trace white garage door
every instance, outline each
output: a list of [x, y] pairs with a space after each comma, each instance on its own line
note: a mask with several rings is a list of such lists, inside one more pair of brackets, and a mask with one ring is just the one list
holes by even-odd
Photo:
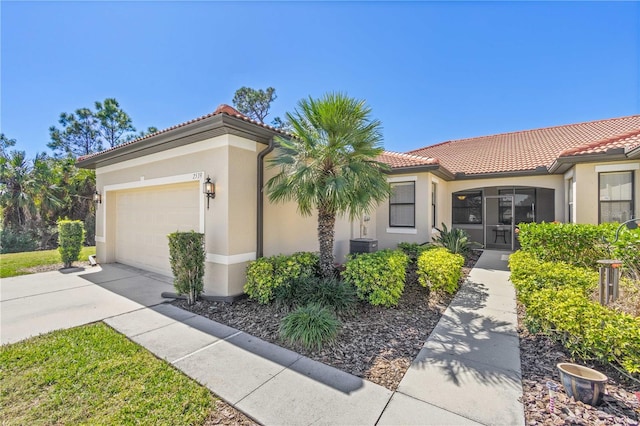
[[199, 232], [199, 221], [200, 199], [199, 186], [197, 182], [180, 183], [118, 192], [116, 198], [116, 261], [122, 263], [170, 276], [172, 275], [169, 261], [168, 234], [177, 231], [194, 231]]

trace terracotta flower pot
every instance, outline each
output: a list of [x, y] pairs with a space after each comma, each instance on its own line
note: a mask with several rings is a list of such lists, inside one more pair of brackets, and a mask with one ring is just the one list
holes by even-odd
[[607, 376], [595, 370], [580, 365], [569, 363], [558, 363], [557, 367], [560, 373], [560, 379], [568, 396], [572, 397], [576, 400], [594, 406], [600, 404], [604, 395], [605, 385], [608, 380]]

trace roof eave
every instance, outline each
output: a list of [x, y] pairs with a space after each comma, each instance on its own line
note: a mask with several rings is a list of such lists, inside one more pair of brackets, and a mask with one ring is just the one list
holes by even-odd
[[626, 152], [626, 157], [630, 159], [633, 159], [640, 158], [640, 145], [635, 148], [627, 151]]
[[393, 168], [385, 173], [393, 175], [398, 174], [414, 173], [425, 172], [430, 172], [439, 177], [445, 180], [449, 181], [454, 179], [454, 174], [447, 169], [438, 164], [432, 164], [428, 165], [409, 166]]
[[281, 135], [278, 131], [268, 129], [227, 114], [219, 114], [178, 128], [161, 133], [139, 141], [97, 154], [85, 159], [77, 161], [76, 166], [80, 168], [94, 169], [174, 148], [225, 134], [232, 134], [251, 139], [267, 145], [274, 135]]
[[468, 174], [461, 172], [455, 174], [455, 180], [465, 180], [480, 179], [495, 178], [512, 177], [529, 176], [548, 175], [549, 172], [545, 166], [540, 166], [535, 169], [515, 171], [509, 171], [493, 172], [473, 174]]
[[[556, 174], [563, 173], [570, 169], [574, 165], [578, 163], [584, 163], [602, 161], [623, 160], [634, 157], [629, 157], [629, 153], [625, 153], [625, 148], [617, 148], [608, 150], [604, 153], [583, 154], [562, 156], [558, 157], [549, 168], [549, 173]], [[640, 151], [637, 155], [640, 157]]]

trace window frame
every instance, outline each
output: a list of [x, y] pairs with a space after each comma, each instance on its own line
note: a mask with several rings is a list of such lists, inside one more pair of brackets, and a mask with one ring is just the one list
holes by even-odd
[[432, 228], [436, 228], [437, 226], [437, 220], [436, 222], [437, 216], [437, 183], [432, 181], [431, 190], [431, 205], [432, 209], [431, 216], [432, 224]]
[[[409, 180], [405, 181], [395, 181], [389, 183], [393, 193], [393, 189], [395, 185], [411, 185], [413, 189], [413, 203], [402, 203], [392, 202], [392, 196], [389, 197], [389, 216], [388, 220], [390, 228], [408, 228], [415, 229], [416, 217], [416, 180]], [[393, 224], [392, 211], [392, 206], [413, 206], [413, 225], [401, 225]]]
[[[611, 203], [628, 202], [630, 206], [629, 212], [630, 214], [630, 218], [633, 218], [635, 213], [634, 211], [635, 203], [635, 170], [616, 170], [614, 171], [606, 171], [598, 172], [598, 190], [597, 194], [598, 198], [598, 224], [602, 224], [602, 206], [604, 202], [604, 204]], [[609, 174], [630, 174], [631, 192], [630, 190], [631, 198], [629, 199], [624, 199], [602, 200], [601, 197], [601, 191], [602, 175], [606, 175]], [[613, 223], [611, 222], [604, 222], [607, 223]]]
[[[452, 193], [452, 199], [451, 210], [452, 215], [451, 219], [452, 221], [452, 225], [482, 225], [484, 222], [483, 212], [484, 204], [484, 192], [481, 190], [477, 190], [475, 191], [461, 191]], [[457, 197], [461, 195], [465, 195], [468, 197], [479, 197], [480, 199], [479, 212], [478, 210], [479, 221], [456, 221], [456, 214], [454, 213], [455, 209], [460, 209], [464, 208], [471, 209], [471, 207], [456, 207], [455, 205]]]

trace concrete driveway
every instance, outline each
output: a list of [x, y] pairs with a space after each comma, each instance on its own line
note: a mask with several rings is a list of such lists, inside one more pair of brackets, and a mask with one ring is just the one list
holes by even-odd
[[162, 303], [168, 300], [160, 296], [162, 292], [174, 290], [170, 278], [120, 264], [109, 264], [68, 273], [55, 271], [1, 279], [0, 284], [0, 344], [17, 342], [31, 336], [99, 321], [114, 316]]

